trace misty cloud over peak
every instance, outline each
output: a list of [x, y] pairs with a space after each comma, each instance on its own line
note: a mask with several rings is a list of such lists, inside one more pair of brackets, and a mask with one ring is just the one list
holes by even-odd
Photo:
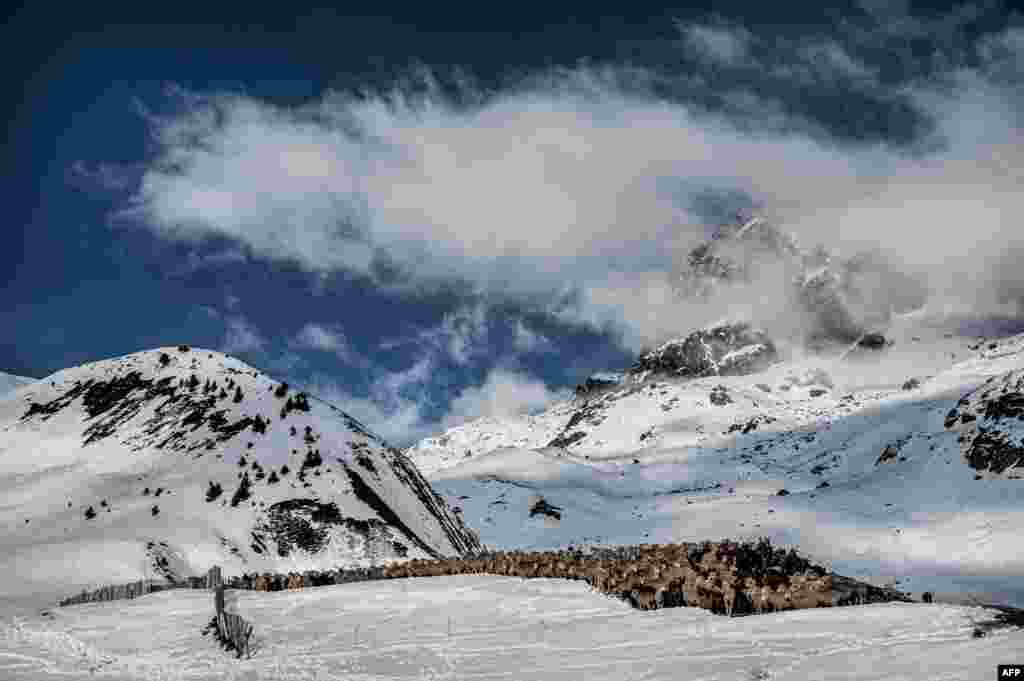
[[[380, 283], [411, 290], [445, 281], [465, 282], [487, 304], [510, 300], [547, 301], [556, 319], [615, 329], [630, 348], [749, 307], [783, 312], [789, 304], [770, 268], [714, 308], [696, 308], [672, 292], [674, 265], [706, 237], [710, 226], [700, 198], [709, 192], [752, 205], [808, 248], [817, 243], [846, 256], [873, 249], [925, 281], [932, 296], [972, 309], [1020, 313], [1021, 276], [1009, 264], [1021, 255], [1015, 217], [1024, 211], [1020, 188], [1023, 163], [1019, 74], [1024, 48], [1019, 28], [1003, 27], [971, 45], [971, 59], [913, 67], [901, 81], [871, 60], [872, 46], [886, 43], [882, 21], [869, 30], [868, 21], [832, 36], [774, 40], [779, 49], [768, 59], [769, 37], [737, 24], [680, 23], [680, 58], [696, 54], [695, 72], [673, 76], [688, 88], [710, 80], [710, 62], [759, 74], [758, 88], [723, 83], [714, 95], [733, 104], [711, 111], [701, 102], [660, 95], [653, 85], [670, 77], [649, 69], [581, 66], [533, 76], [505, 89], [482, 91], [465, 78], [454, 97], [425, 68], [388, 92], [329, 92], [303, 107], [287, 108], [240, 94], [174, 91], [176, 111], [148, 116], [157, 150], [130, 202], [117, 216], [119, 222], [144, 226], [171, 240], [201, 240], [211, 234], [244, 242], [256, 257], [287, 260], [313, 271], [343, 270], [377, 277], [383, 261], [401, 275]], [[771, 89], [784, 81], [811, 92], [898, 102], [929, 122], [928, 133], [912, 143], [840, 140], [807, 114], [794, 112]], [[895, 17], [917, 26], [931, 21], [896, 12]], [[622, 76], [640, 74], [632, 86]]]

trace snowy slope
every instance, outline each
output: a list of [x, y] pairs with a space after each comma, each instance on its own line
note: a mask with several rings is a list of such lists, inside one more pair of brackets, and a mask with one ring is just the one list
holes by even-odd
[[426, 679], [588, 680], [769, 679], [775, 681], [856, 679], [860, 681], [902, 679], [976, 680], [994, 678], [996, 664], [1018, 662], [1024, 646], [1024, 630], [1003, 628], [974, 639], [972, 631], [997, 613], [980, 608], [948, 605], [888, 604], [802, 610], [730, 619], [691, 607], [642, 612], [588, 590], [581, 582], [467, 575], [361, 583], [291, 592], [228, 592], [238, 600], [233, 609], [253, 623], [256, 648], [251, 659], [237, 660], [200, 633], [212, 615], [212, 597], [206, 591], [172, 591], [148, 595], [135, 600], [81, 605], [53, 610], [49, 616], [34, 612], [0, 628], [0, 677], [12, 681], [78, 680], [94, 678], [184, 680], [271, 679], [275, 681]]
[[36, 379], [8, 374], [0, 372], [0, 399], [18, 389], [35, 381]]
[[[478, 421], [455, 428], [407, 451], [490, 547], [547, 548], [571, 544], [693, 541], [764, 536], [794, 546], [845, 575], [898, 577], [904, 590], [987, 595], [1024, 606], [1024, 555], [1018, 540], [1024, 512], [1024, 459], [1016, 456], [1024, 442], [1024, 421], [1020, 421], [1024, 336], [984, 341], [960, 337], [919, 313], [899, 317], [885, 333], [895, 344], [879, 351], [859, 348], [842, 358], [796, 357], [749, 376], [718, 376], [687, 381], [654, 379], [555, 404], [546, 413], [505, 422]], [[560, 517], [529, 513], [539, 495], [559, 510]], [[977, 417], [946, 426], [947, 418], [965, 395], [959, 409]]]
[[[205, 350], [161, 348], [60, 371], [0, 401], [0, 568], [8, 576], [0, 595], [53, 590], [65, 594], [86, 587], [163, 574], [178, 577], [201, 573], [217, 563], [229, 574], [260, 569], [284, 570], [370, 563], [393, 558], [459, 553], [475, 545], [475, 539], [408, 460], [343, 412], [311, 396], [307, 399], [232, 357]], [[234, 499], [246, 479], [252, 496]], [[211, 482], [220, 485], [223, 493], [209, 501]]]

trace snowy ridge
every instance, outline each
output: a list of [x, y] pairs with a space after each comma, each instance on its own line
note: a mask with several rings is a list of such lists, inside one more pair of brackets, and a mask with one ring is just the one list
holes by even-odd
[[362, 565], [406, 557], [458, 554], [477, 545], [473, 536], [407, 458], [339, 409], [286, 387], [236, 359], [208, 350], [161, 348], [60, 371], [0, 400], [0, 529], [7, 547], [0, 564], [18, 579], [8, 587], [26, 592], [57, 584], [65, 590], [163, 575], [179, 578], [203, 573], [210, 565], [220, 564], [229, 575], [255, 569], [279, 570]]
[[[1015, 547], [1024, 513], [1024, 460], [1015, 455], [1024, 444], [1018, 411], [1023, 404], [1024, 335], [984, 341], [958, 337], [916, 313], [899, 317], [886, 332], [895, 344], [841, 360], [818, 356], [781, 362], [748, 376], [714, 376], [689, 380], [657, 378], [558, 403], [529, 419], [472, 422], [409, 449], [410, 458], [423, 462], [430, 478], [491, 547], [541, 549], [570, 545], [652, 543], [769, 537], [776, 543], [793, 546], [839, 572], [860, 578], [883, 574], [903, 579], [903, 589], [999, 593], [1005, 602], [1024, 605], [1024, 556]], [[527, 511], [539, 495], [561, 511], [560, 518], [531, 518]], [[960, 402], [960, 413], [977, 414], [969, 425], [946, 426], [947, 415]], [[980, 458], [994, 438], [1005, 445], [1001, 457]], [[979, 445], [963, 433], [987, 433]]]
[[2, 398], [10, 393], [34, 382], [36, 379], [9, 374], [0, 372], [0, 398]]

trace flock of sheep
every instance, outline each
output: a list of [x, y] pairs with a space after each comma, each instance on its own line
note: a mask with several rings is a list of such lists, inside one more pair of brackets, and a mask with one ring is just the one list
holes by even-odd
[[773, 549], [765, 539], [755, 545], [725, 541], [720, 543], [649, 545], [584, 553], [577, 550], [538, 552], [505, 551], [484, 553], [466, 557], [427, 560], [417, 559], [381, 567], [304, 573], [245, 575], [227, 580], [230, 587], [268, 591], [369, 580], [471, 574], [486, 574], [535, 578], [560, 578], [586, 581], [594, 590], [623, 599], [634, 607], [647, 610], [665, 607], [695, 606], [728, 616], [785, 610], [906, 599], [899, 594], [834, 575], [796, 555], [792, 550]]

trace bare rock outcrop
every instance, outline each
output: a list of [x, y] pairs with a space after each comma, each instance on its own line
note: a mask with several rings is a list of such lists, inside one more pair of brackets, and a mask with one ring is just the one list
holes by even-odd
[[990, 379], [977, 389], [966, 394], [947, 415], [944, 427], [958, 432], [962, 452], [967, 464], [982, 476], [1018, 479], [1024, 477], [1024, 370], [1016, 370]]

